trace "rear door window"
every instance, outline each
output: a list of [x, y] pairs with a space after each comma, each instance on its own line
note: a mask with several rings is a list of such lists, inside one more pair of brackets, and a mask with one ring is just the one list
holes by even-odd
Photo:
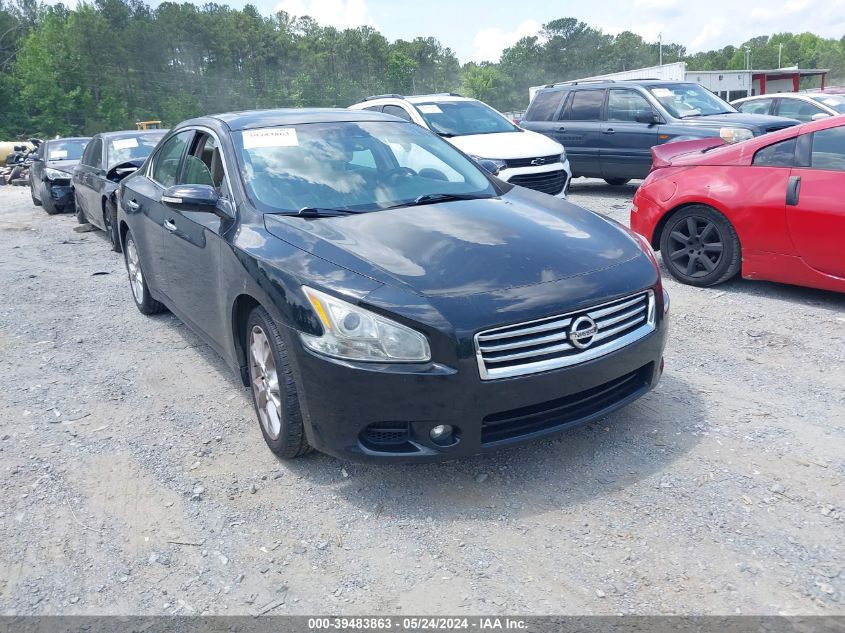
[[583, 90], [574, 92], [570, 103], [568, 107], [568, 120], [575, 121], [596, 121], [601, 120], [601, 115], [606, 91], [603, 89], [595, 90]]
[[538, 92], [532, 101], [524, 117], [524, 120], [531, 121], [551, 121], [556, 113], [561, 102], [564, 96], [568, 92], [561, 90], [548, 90]]

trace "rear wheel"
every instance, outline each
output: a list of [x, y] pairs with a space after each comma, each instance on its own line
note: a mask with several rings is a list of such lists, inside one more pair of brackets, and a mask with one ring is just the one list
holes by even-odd
[[121, 252], [121, 248], [119, 236], [117, 229], [117, 212], [113, 201], [107, 200], [104, 206], [104, 211], [103, 215], [105, 231], [111, 243], [112, 249], [115, 252]]
[[631, 179], [621, 178], [607, 178], [609, 179], [604, 179], [606, 183], [612, 186], [622, 186], [630, 182]]
[[737, 275], [741, 268], [741, 247], [735, 230], [726, 217], [711, 207], [696, 205], [681, 210], [668, 219], [659, 242], [664, 263], [672, 276], [683, 283], [701, 287], [717, 285]]
[[153, 298], [143, 274], [140, 258], [136, 243], [131, 232], [127, 232], [125, 239], [125, 261], [133, 298], [139, 310], [144, 314], [150, 315], [163, 311], [165, 306]]
[[262, 433], [269, 448], [279, 457], [288, 459], [307, 454], [311, 449], [306, 439], [300, 406], [284, 343], [273, 320], [263, 308], [257, 306], [248, 317], [245, 340], [248, 358], [250, 382], [254, 405]]

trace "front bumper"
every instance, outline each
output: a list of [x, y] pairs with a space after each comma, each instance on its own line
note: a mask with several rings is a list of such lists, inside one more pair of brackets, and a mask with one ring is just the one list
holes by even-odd
[[[487, 452], [547, 436], [595, 420], [639, 398], [657, 384], [662, 372], [662, 356], [667, 334], [668, 314], [659, 317], [655, 331], [632, 344], [606, 356], [566, 368], [520, 377], [482, 381], [474, 356], [460, 360], [456, 369], [431, 364], [423, 368], [410, 366], [372, 365], [333, 360], [312, 353], [300, 344], [296, 332], [290, 331], [289, 350], [293, 351], [297, 386], [309, 443], [320, 451], [351, 461], [442, 461]], [[458, 441], [450, 446], [439, 446], [428, 435], [434, 426], [447, 424], [457, 429]], [[370, 440], [397, 436], [402, 428], [406, 429], [405, 440], [386, 445]], [[370, 425], [377, 425], [375, 434]]]
[[47, 192], [50, 196], [56, 208], [63, 211], [68, 211], [73, 209], [74, 205], [73, 187], [67, 182], [61, 181], [57, 182], [45, 181], [45, 187]]

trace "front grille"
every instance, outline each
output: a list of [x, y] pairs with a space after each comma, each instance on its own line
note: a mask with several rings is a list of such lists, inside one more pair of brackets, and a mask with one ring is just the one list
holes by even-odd
[[[513, 168], [528, 167], [552, 164], [560, 162], [561, 157], [558, 153], [557, 155], [512, 159], [505, 160], [507, 168]], [[537, 163], [533, 163], [532, 161], [538, 161]]]
[[649, 290], [589, 308], [523, 323], [496, 328], [478, 333], [475, 337], [476, 354], [481, 378], [485, 380], [523, 375], [560, 368], [591, 360], [635, 342], [655, 329], [655, 306], [654, 293]]
[[515, 175], [508, 180], [509, 183], [545, 193], [553, 195], [559, 194], [564, 188], [566, 181], [566, 173], [563, 169], [559, 170], [536, 173]]
[[638, 370], [595, 387], [578, 393], [542, 403], [487, 416], [482, 421], [482, 444], [489, 444], [516, 438], [547, 430], [559, 430], [566, 427], [584, 423], [601, 416], [617, 406], [644, 392], [648, 387], [654, 365], [650, 363]]

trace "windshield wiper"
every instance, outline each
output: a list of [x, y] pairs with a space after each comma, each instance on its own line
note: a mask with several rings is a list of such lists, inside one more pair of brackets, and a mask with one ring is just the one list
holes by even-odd
[[301, 208], [295, 215], [299, 217], [334, 217], [352, 214], [362, 213], [365, 211], [358, 211], [340, 208], [331, 208], [309, 207], [306, 206]]
[[434, 193], [430, 194], [424, 194], [411, 201], [395, 205], [387, 208], [391, 209], [395, 208], [426, 205], [427, 204], [433, 204], [441, 202], [454, 201], [484, 199], [495, 197], [488, 195], [449, 193]]

